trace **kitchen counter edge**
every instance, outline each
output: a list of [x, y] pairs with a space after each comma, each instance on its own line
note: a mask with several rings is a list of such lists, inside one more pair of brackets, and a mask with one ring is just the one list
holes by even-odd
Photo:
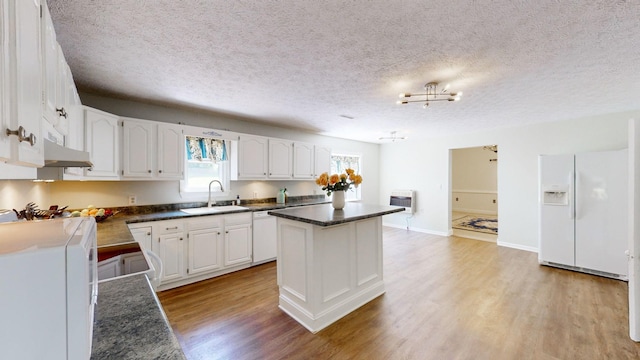
[[285, 209], [273, 211], [269, 211], [270, 215], [278, 217], [324, 227], [338, 225], [354, 221], [358, 221], [404, 211], [404, 207], [392, 206], [385, 206], [355, 202], [347, 202], [343, 210], [335, 210], [331, 204], [325, 204], [301, 208]]

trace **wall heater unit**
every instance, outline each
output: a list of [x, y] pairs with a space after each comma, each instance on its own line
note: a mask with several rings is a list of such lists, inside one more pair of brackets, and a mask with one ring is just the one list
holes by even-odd
[[395, 206], [401, 206], [405, 208], [405, 213], [414, 214], [416, 206], [415, 205], [415, 191], [411, 190], [395, 190], [391, 192], [390, 201], [390, 205]]

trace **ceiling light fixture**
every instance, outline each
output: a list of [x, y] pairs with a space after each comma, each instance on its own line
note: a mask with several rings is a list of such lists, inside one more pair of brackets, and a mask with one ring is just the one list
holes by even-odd
[[401, 98], [420, 97], [424, 97], [423, 99], [417, 100], [400, 100], [396, 103], [401, 105], [406, 104], [413, 102], [418, 102], [423, 103], [423, 107], [426, 108], [429, 106], [430, 102], [437, 101], [459, 101], [462, 94], [462, 92], [450, 93], [448, 89], [450, 85], [447, 85], [439, 91], [437, 82], [430, 82], [424, 85], [425, 93], [423, 94], [402, 93], [398, 96]]
[[390, 132], [391, 136], [387, 137], [380, 137], [379, 140], [390, 140], [393, 142], [395, 142], [397, 140], [402, 140], [407, 139], [407, 137], [401, 136], [402, 137], [396, 136], [397, 131], [392, 131]]

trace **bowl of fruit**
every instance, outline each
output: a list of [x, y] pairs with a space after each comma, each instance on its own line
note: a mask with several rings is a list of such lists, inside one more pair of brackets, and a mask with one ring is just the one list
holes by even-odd
[[96, 222], [101, 222], [114, 215], [117, 214], [117, 211], [115, 212], [110, 209], [97, 208], [93, 205], [89, 205], [84, 209], [80, 211], [75, 211], [71, 213], [71, 217], [83, 217], [90, 216], [95, 218]]

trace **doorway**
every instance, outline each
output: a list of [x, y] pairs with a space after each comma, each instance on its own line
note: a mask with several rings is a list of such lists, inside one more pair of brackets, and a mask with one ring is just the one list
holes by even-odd
[[478, 147], [451, 149], [451, 192], [450, 196], [451, 210], [450, 219], [451, 233], [456, 236], [485, 241], [497, 242], [498, 234], [498, 202], [497, 179], [498, 145], [488, 145]]

